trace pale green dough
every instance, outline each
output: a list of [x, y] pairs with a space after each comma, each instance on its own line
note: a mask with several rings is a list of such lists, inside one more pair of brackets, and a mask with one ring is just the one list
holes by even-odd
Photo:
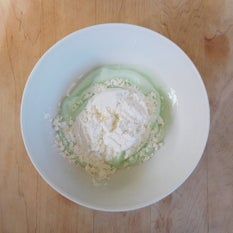
[[[70, 93], [69, 96], [65, 97], [61, 105], [58, 115], [60, 122], [65, 122], [70, 126], [77, 116], [85, 107], [88, 101], [95, 93], [95, 87], [106, 85], [106, 88], [122, 88], [113, 84], [109, 84], [108, 81], [111, 80], [121, 79], [126, 81], [126, 85], [135, 86], [146, 96], [150, 93], [155, 93], [155, 97], [160, 110], [158, 113], [163, 121], [163, 123], [156, 121], [151, 124], [151, 141], [154, 133], [156, 137], [156, 143], [160, 144], [163, 140], [165, 133], [165, 131], [170, 121], [170, 103], [168, 98], [164, 91], [160, 88], [147, 76], [130, 68], [119, 65], [114, 65], [110, 66], [103, 66], [92, 71], [80, 80], [75, 87]], [[143, 142], [136, 153], [127, 158], [124, 157], [124, 152], [115, 159], [107, 162], [110, 165], [115, 169], [131, 166], [135, 164], [140, 163], [148, 159], [154, 155], [155, 149], [150, 142]], [[72, 143], [66, 138], [61, 127], [58, 131], [58, 138], [63, 145], [65, 154], [77, 163], [85, 167], [86, 163], [84, 163], [72, 154], [73, 152]]]

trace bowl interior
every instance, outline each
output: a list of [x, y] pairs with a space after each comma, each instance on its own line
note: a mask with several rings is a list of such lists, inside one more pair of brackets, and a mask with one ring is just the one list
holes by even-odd
[[[34, 165], [45, 180], [55, 189], [63, 195], [77, 203], [92, 208], [111, 211], [128, 210], [139, 208], [155, 202], [166, 196], [182, 184], [194, 169], [202, 155], [207, 140], [209, 125], [209, 106], [205, 88], [198, 72], [188, 57], [173, 43], [159, 34], [141, 27], [122, 24], [108, 24], [91, 27], [74, 33], [59, 42], [46, 52], [34, 68], [27, 83], [22, 101], [21, 124], [24, 141], [27, 151]], [[164, 145], [154, 158], [139, 166], [117, 172], [107, 186], [93, 186], [91, 180], [84, 171], [70, 163], [60, 155], [54, 142], [54, 132], [49, 119], [55, 116], [58, 104], [73, 82], [86, 72], [98, 66], [107, 64], [122, 64], [136, 67], [142, 71], [148, 71], [162, 86], [166, 88], [173, 102], [172, 113], [172, 122], [165, 140]]]

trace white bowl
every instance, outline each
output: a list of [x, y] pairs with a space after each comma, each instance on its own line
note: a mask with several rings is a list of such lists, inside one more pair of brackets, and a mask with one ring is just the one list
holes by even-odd
[[[47, 183], [63, 196], [81, 205], [95, 209], [109, 211], [122, 211], [131, 210], [146, 206], [156, 202], [168, 195], [180, 186], [193, 171], [201, 157], [206, 144], [209, 128], [209, 107], [207, 94], [201, 78], [193, 63], [179, 47], [162, 35], [142, 27], [124, 24], [104, 24], [90, 27], [80, 30], [69, 35], [57, 43], [44, 54], [34, 68], [30, 75], [24, 91], [21, 108], [21, 127], [24, 143], [28, 154], [34, 166]], [[54, 143], [54, 133], [50, 121], [46, 118], [55, 116], [58, 104], [72, 83], [84, 73], [97, 66], [108, 64], [121, 64], [134, 66], [143, 71], [149, 71], [168, 91], [173, 100], [172, 122], [162, 148], [155, 157], [141, 165], [117, 172], [107, 186], [93, 186], [91, 180], [83, 170], [70, 163], [60, 155]]]

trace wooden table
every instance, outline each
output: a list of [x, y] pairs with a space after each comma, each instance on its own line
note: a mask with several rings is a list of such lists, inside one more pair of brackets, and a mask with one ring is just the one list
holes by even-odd
[[[233, 233], [233, 77], [233, 1], [229, 0], [84, 0], [0, 0], [0, 152], [0, 233], [7, 233], [36, 232], [45, 233], [50, 232], [109, 233], [113, 232], [126, 233], [142, 233], [146, 232], [157, 233]], [[211, 126], [209, 140], [203, 157], [195, 171], [187, 181], [176, 191], [171, 195], [158, 203], [140, 210], [123, 213], [107, 213], [90, 210], [79, 206], [64, 198], [49, 187], [38, 174], [33, 167], [25, 151], [21, 136], [19, 123], [20, 103], [24, 85], [31, 70], [41, 55], [55, 42], [71, 32], [87, 26], [107, 22], [123, 22], [141, 25], [164, 34], [178, 44], [192, 59], [201, 73], [208, 92], [211, 108]]]

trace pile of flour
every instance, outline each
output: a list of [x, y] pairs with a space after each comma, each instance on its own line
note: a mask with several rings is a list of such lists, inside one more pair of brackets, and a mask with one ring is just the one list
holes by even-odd
[[82, 157], [90, 157], [88, 158], [97, 157], [109, 161], [121, 155], [122, 152], [125, 152], [125, 158], [131, 155], [144, 140], [148, 138], [148, 128], [151, 118], [149, 108], [144, 95], [138, 91], [119, 88], [111, 88], [105, 90], [98, 94], [93, 96], [88, 102], [85, 108], [77, 117], [73, 125], [73, 130], [76, 140], [75, 150], [77, 154]]

